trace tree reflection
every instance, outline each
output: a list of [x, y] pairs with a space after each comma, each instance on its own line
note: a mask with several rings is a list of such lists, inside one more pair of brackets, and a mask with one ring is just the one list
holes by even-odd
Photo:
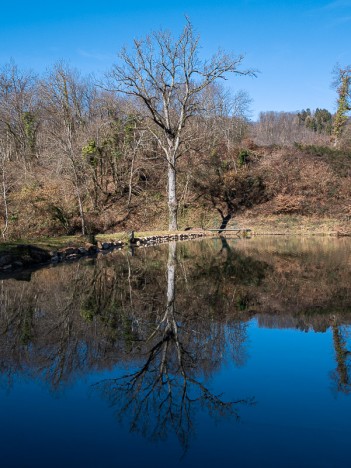
[[333, 377], [337, 391], [351, 394], [350, 341], [344, 324], [350, 323], [351, 297], [349, 292], [350, 272], [350, 253], [329, 242], [316, 241], [299, 244], [284, 241], [277, 249], [277, 241], [262, 240], [259, 249], [253, 240], [236, 242], [224, 238], [202, 241], [164, 245], [146, 249], [136, 249], [134, 256], [122, 251], [34, 272], [30, 281], [0, 280], [0, 378], [7, 387], [16, 373], [44, 381], [55, 391], [94, 371], [111, 369], [119, 362], [131, 369], [124, 377], [102, 382], [96, 386], [131, 424], [134, 430], [142, 430], [151, 438], [173, 432], [186, 444], [197, 409], [206, 409], [213, 415], [237, 415], [238, 405], [226, 401], [210, 390], [209, 379], [222, 366], [225, 359], [242, 366], [248, 358], [247, 332], [250, 319], [255, 315], [260, 325], [273, 328], [292, 328], [325, 332], [330, 326], [330, 314], [334, 313], [333, 332], [336, 365]]
[[337, 391], [347, 394], [351, 394], [351, 351], [347, 349], [347, 336], [349, 332], [347, 328], [342, 326], [338, 326], [335, 322], [332, 326], [333, 340], [334, 349], [335, 353], [335, 357], [337, 366], [335, 371], [332, 374], [332, 378], [335, 383]]
[[227, 402], [219, 395], [212, 393], [199, 377], [199, 364], [205, 360], [207, 348], [216, 344], [210, 341], [205, 342], [202, 335], [190, 326], [189, 317], [176, 310], [176, 274], [177, 260], [176, 243], [172, 241], [169, 245], [169, 252], [167, 266], [167, 297], [165, 310], [159, 321], [155, 323], [154, 329], [145, 341], [146, 359], [139, 369], [131, 373], [115, 379], [107, 379], [95, 385], [114, 409], [119, 418], [124, 417], [130, 421], [130, 430], [139, 432], [151, 439], [165, 439], [170, 432], [174, 432], [182, 445], [186, 449], [193, 431], [195, 414], [198, 409], [207, 410], [210, 415], [216, 417], [233, 416], [238, 419], [238, 403], [253, 403], [249, 399]]

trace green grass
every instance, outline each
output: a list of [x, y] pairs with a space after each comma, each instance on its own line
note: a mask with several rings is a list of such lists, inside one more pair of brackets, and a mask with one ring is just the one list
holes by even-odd
[[[78, 247], [83, 246], [90, 240], [86, 237], [80, 236], [63, 236], [59, 237], [52, 237], [29, 239], [19, 239], [15, 241], [4, 242], [0, 242], [0, 252], [9, 252], [15, 250], [18, 245], [33, 245], [49, 251], [62, 249], [66, 247]], [[129, 233], [125, 232], [118, 232], [120, 233], [104, 234], [99, 234], [95, 236], [96, 240], [102, 242], [114, 241], [119, 240], [126, 243], [129, 239]], [[168, 231], [156, 230], [158, 231], [141, 231], [135, 232], [135, 237], [142, 237], [159, 236], [171, 234], [176, 234]], [[177, 231], [177, 234], [185, 233], [189, 234], [189, 231]]]
[[57, 250], [65, 247], [72, 246], [76, 246], [76, 247], [86, 244], [87, 240], [81, 236], [64, 236], [60, 237], [51, 237], [39, 238], [19, 239], [15, 241], [5, 242], [0, 242], [0, 251], [9, 251], [15, 249], [19, 245], [33, 245], [41, 248], [45, 250]]

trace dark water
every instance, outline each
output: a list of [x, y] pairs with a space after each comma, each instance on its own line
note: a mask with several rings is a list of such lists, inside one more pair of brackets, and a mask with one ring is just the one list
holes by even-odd
[[305, 239], [264, 238], [243, 240], [213, 240], [189, 242], [137, 250], [133, 253], [116, 252], [97, 258], [40, 270], [25, 278], [0, 280], [0, 463], [2, 467], [54, 467], [59, 466], [106, 467], [213, 466], [270, 467], [348, 467], [351, 463], [349, 454], [351, 409], [351, 242], [347, 239]]

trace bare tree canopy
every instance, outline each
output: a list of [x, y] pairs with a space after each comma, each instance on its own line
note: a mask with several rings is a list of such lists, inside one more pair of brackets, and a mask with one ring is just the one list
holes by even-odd
[[218, 79], [224, 79], [227, 73], [255, 76], [255, 71], [241, 69], [243, 54], [235, 57], [219, 51], [210, 60], [202, 60], [199, 55], [199, 36], [195, 34], [191, 22], [186, 18], [186, 23], [179, 37], [175, 38], [167, 31], [156, 31], [142, 39], [134, 40], [132, 52], [124, 48], [119, 55], [119, 62], [114, 65], [109, 75], [109, 88], [136, 98], [139, 105], [139, 111], [144, 118], [144, 122], [148, 129], [158, 141], [167, 162], [168, 172], [168, 188], [169, 230], [177, 230], [177, 214], [178, 202], [176, 190], [177, 161], [184, 152], [187, 142], [195, 135], [189, 135], [186, 130], [186, 123], [193, 117], [201, 115], [204, 111], [201, 105], [201, 92]]

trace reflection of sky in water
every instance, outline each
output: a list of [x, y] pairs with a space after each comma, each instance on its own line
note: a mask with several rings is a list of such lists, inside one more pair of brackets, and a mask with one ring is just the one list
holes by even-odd
[[[349, 420], [351, 412], [350, 376], [351, 358], [351, 327], [341, 325], [348, 322], [348, 295], [343, 282], [348, 278], [349, 253], [342, 255], [334, 241], [329, 244], [279, 240], [276, 244], [270, 240], [225, 244], [212, 240], [206, 244], [197, 243], [193, 254], [189, 243], [178, 247], [178, 258], [167, 245], [157, 250], [135, 252], [139, 258], [116, 257], [119, 263], [104, 257], [92, 285], [100, 284], [98, 313], [92, 306], [97, 303], [82, 296], [75, 305], [85, 304], [78, 312], [67, 308], [68, 284], [73, 287], [75, 298], [79, 296], [79, 287], [87, 284], [93, 269], [85, 278], [83, 263], [35, 273], [33, 281], [41, 284], [40, 275], [51, 287], [49, 294], [51, 305], [38, 303], [30, 312], [36, 321], [30, 326], [30, 315], [24, 310], [25, 320], [18, 321], [22, 341], [12, 341], [16, 326], [3, 334], [9, 344], [9, 350], [1, 349], [2, 368], [14, 366], [12, 379], [3, 373], [0, 382], [0, 410], [1, 418], [0, 441], [2, 466], [154, 466], [254, 466], [329, 467], [348, 466]], [[166, 431], [164, 440], [150, 440], [137, 431], [130, 433], [131, 411], [119, 421], [110, 400], [99, 391], [98, 382], [114, 383], [116, 378], [138, 371], [149, 358], [148, 350], [162, 343], [153, 370], [159, 369], [164, 343], [169, 343], [168, 369], [172, 382], [182, 383], [181, 373], [175, 374], [177, 344], [183, 345], [182, 353], [195, 353], [197, 361], [185, 361], [185, 374], [206, 386], [209, 398], [218, 395], [223, 402], [254, 398], [255, 404], [240, 403], [235, 407], [239, 418], [214, 410], [209, 414], [205, 403], [190, 414], [193, 426], [187, 450], [182, 449], [173, 429]], [[45, 321], [74, 343], [69, 349], [76, 355], [71, 373], [66, 369], [65, 379], [56, 389], [51, 385], [46, 360], [45, 340], [50, 340], [49, 353], [58, 353], [54, 332], [45, 332], [45, 336], [36, 337], [35, 327]], [[116, 310], [124, 310], [125, 317], [118, 327], [128, 322], [140, 325], [140, 350], [124, 361], [123, 355], [130, 344], [130, 329], [117, 337], [116, 355], [113, 348], [104, 347], [110, 338], [109, 320]], [[144, 300], [149, 300], [164, 313], [166, 301], [171, 314], [176, 313], [178, 322], [171, 326], [171, 320], [165, 320], [158, 334], [148, 341], [153, 314], [135, 309], [142, 306]], [[13, 282], [10, 296], [4, 293], [7, 283], [3, 281], [1, 293], [9, 305], [16, 294], [21, 297], [31, 283]], [[22, 308], [16, 306], [10, 310], [3, 307], [0, 317], [2, 333], [8, 317], [19, 320]], [[177, 265], [176, 299], [174, 311], [169, 271]], [[67, 319], [56, 323], [55, 318], [61, 309], [67, 312]], [[288, 308], [268, 315], [270, 304]], [[122, 337], [129, 344], [123, 352], [118, 342]], [[305, 297], [305, 282], [315, 289]], [[121, 275], [117, 286], [114, 269], [115, 265]], [[206, 309], [205, 300], [209, 303], [210, 316], [202, 315]], [[322, 314], [310, 311], [317, 302]], [[128, 293], [135, 291], [131, 310]], [[248, 314], [260, 312], [260, 307], [264, 313], [250, 319]], [[133, 282], [128, 283], [132, 271], [138, 272]], [[116, 302], [123, 292], [128, 294], [122, 302]], [[321, 291], [314, 287], [319, 282], [326, 287]], [[217, 352], [210, 353], [213, 338]], [[179, 332], [179, 343], [173, 336], [174, 331]], [[160, 296], [154, 301], [158, 283]], [[33, 296], [45, 295], [43, 285], [41, 291]], [[197, 265], [192, 271], [187, 261]], [[233, 279], [221, 277], [223, 271]], [[75, 342], [74, 328], [80, 338]], [[113, 295], [115, 309], [109, 301]], [[73, 280], [67, 277], [74, 270]], [[336, 310], [328, 309], [334, 302]], [[335, 261], [341, 268], [335, 271]], [[114, 287], [120, 287], [114, 297]], [[90, 338], [83, 342], [86, 332]]]
[[[332, 332], [320, 333], [258, 328], [254, 319], [248, 328], [248, 360], [238, 368], [227, 355], [225, 363], [206, 383], [214, 393], [222, 393], [225, 400], [236, 400], [244, 396], [255, 396], [255, 406], [239, 406], [240, 422], [229, 418], [215, 421], [207, 414], [199, 412], [195, 416], [196, 434], [181, 462], [181, 466], [209, 466], [216, 461], [230, 467], [234, 461], [241, 466], [280, 466], [284, 459], [284, 466], [346, 466], [350, 432], [349, 421], [351, 398], [344, 394], [332, 392], [330, 374], [335, 367]], [[163, 466], [162, 457], [167, 457], [167, 466], [177, 466], [183, 453], [173, 434], [165, 441], [149, 442], [138, 434], [129, 434], [127, 421], [117, 422], [111, 409], [92, 389], [92, 384], [107, 378], [113, 378], [126, 372], [117, 365], [115, 369], [87, 375], [57, 393], [53, 393], [45, 385], [17, 376], [11, 389], [2, 389], [0, 402], [2, 459], [5, 466], [60, 466], [60, 464], [82, 466], [129, 466]]]

